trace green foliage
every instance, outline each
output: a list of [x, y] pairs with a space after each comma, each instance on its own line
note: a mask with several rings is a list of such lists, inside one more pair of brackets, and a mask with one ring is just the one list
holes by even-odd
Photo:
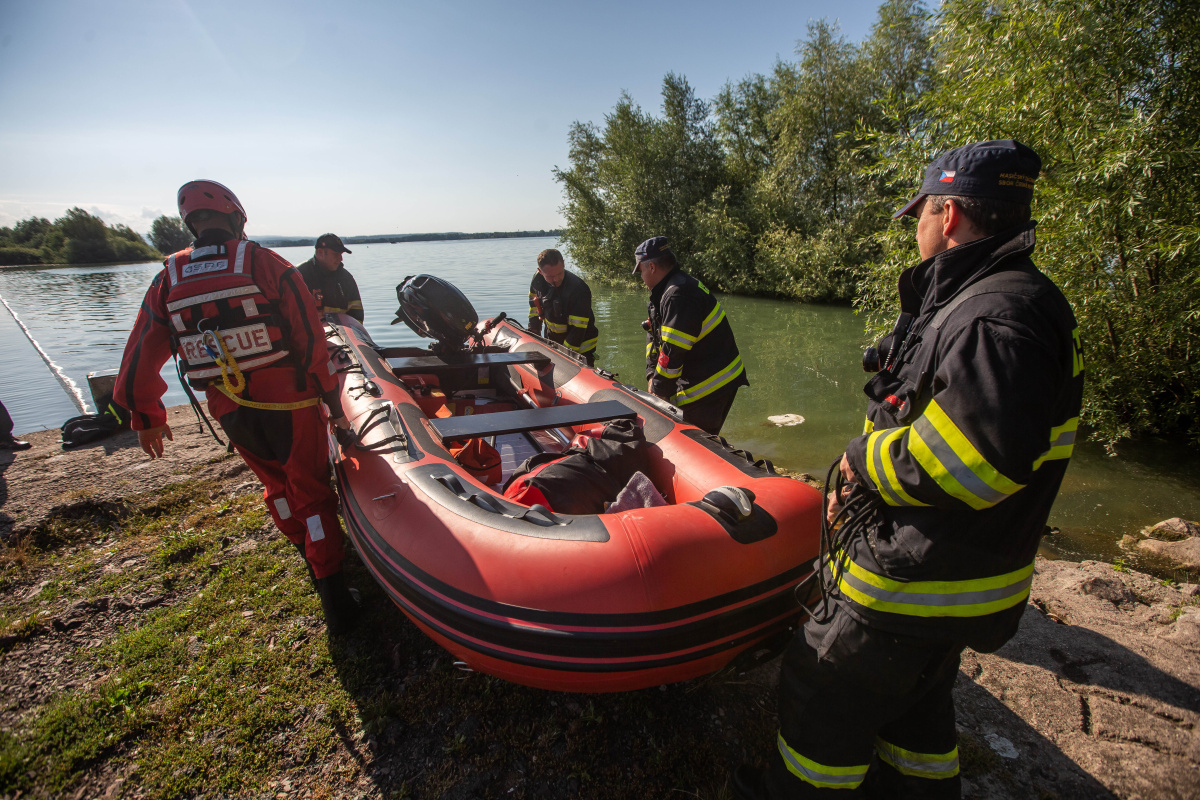
[[192, 242], [192, 236], [180, 217], [163, 215], [154, 220], [151, 227], [149, 238], [154, 247], [164, 254], [176, 252], [185, 248]]
[[[1109, 443], [1131, 434], [1178, 432], [1200, 437], [1200, 374], [1195, 343], [1200, 330], [1200, 186], [1195, 177], [1200, 171], [1200, 21], [1173, 0], [949, 0], [939, 12], [936, 41], [940, 82], [922, 101], [926, 116], [938, 124], [881, 137], [880, 146], [892, 154], [890, 172], [918, 180], [921, 164], [943, 149], [983, 138], [1015, 138], [1032, 146], [1043, 158], [1043, 175], [1035, 194], [1034, 217], [1040, 221], [1037, 263], [1065, 292], [1076, 310], [1088, 360], [1084, 420]], [[912, 249], [890, 233], [875, 240], [887, 254], [863, 298], [879, 323], [886, 318], [896, 271], [912, 260]]]
[[946, 0], [933, 15], [920, 0], [888, 0], [879, 7], [877, 23], [861, 46], [848, 42], [829, 21], [811, 21], [794, 63], [778, 62], [770, 75], [757, 75], [726, 85], [710, 105], [696, 99], [683, 79], [670, 74], [664, 82], [662, 119], [645, 114], [624, 95], [601, 127], [579, 122], [571, 130], [570, 169], [554, 171], [565, 190], [566, 242], [574, 259], [594, 276], [627, 283], [632, 248], [649, 234], [668, 234], [686, 267], [719, 290], [824, 302], [854, 301], [880, 330], [895, 316], [895, 284], [900, 272], [918, 261], [912, 220], [889, 223], [889, 215], [918, 185], [925, 166], [938, 152], [972, 141], [1015, 137], [1041, 153], [1044, 171], [1033, 201], [1040, 242], [1034, 259], [1063, 289], [1076, 311], [1088, 361], [1084, 422], [1109, 445], [1125, 436], [1154, 433], [1200, 436], [1200, 78], [1200, 18], [1178, 0]]
[[633, 247], [651, 234], [666, 234], [688, 270], [718, 290], [820, 301], [844, 301], [853, 297], [860, 273], [879, 251], [863, 241], [886, 225], [885, 186], [863, 168], [877, 159], [864, 145], [866, 127], [885, 125], [883, 108], [904, 107], [930, 82], [926, 10], [916, 0], [891, 0], [882, 7], [880, 21], [864, 46], [851, 44], [827, 21], [810, 22], [807, 39], [798, 45], [799, 64], [778, 63], [770, 76], [756, 75], [725, 87], [710, 105], [697, 100], [683, 79], [670, 74], [663, 82], [663, 119], [647, 116], [625, 95], [606, 119], [605, 129], [577, 122], [570, 134], [572, 168], [554, 172], [564, 187], [568, 225], [563, 237], [576, 261], [595, 276], [627, 283]]
[[19, 221], [13, 228], [0, 228], [0, 265], [56, 263], [98, 263], [120, 261], [147, 261], [160, 259], [162, 255], [149, 246], [139, 233], [124, 225], [107, 226], [104, 221], [75, 206], [53, 222], [43, 218], [31, 218]]
[[[592, 124], [574, 123], [569, 134], [571, 169], [555, 169], [555, 176], [563, 185], [568, 201], [564, 209], [569, 223], [563, 233], [575, 260], [595, 275], [619, 282], [629, 283], [633, 251], [639, 242], [656, 234], [670, 237], [675, 253], [685, 260], [698, 250], [699, 208], [722, 183], [723, 167], [721, 152], [709, 119], [708, 105], [697, 98], [685, 79], [670, 73], [663, 81], [663, 119], [648, 116], [625, 94], [607, 117], [603, 133]], [[699, 273], [719, 289], [722, 285], [721, 275]]]

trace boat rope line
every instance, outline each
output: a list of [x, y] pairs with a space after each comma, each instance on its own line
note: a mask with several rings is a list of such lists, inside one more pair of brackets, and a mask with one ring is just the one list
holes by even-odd
[[88, 404], [82, 392], [78, 386], [50, 357], [34, 337], [28, 328], [4, 298], [0, 295], [0, 301], [8, 311], [43, 360], [82, 414], [90, 413]]

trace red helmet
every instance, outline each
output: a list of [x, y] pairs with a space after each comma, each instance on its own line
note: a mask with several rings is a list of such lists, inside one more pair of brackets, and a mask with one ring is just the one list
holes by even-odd
[[188, 216], [194, 212], [203, 209], [210, 210], [229, 215], [238, 214], [240, 219], [232, 220], [235, 231], [240, 233], [247, 219], [245, 209], [231, 190], [219, 183], [209, 180], [195, 180], [184, 184], [178, 191], [178, 206], [180, 216], [191, 230], [191, 225], [187, 223]]

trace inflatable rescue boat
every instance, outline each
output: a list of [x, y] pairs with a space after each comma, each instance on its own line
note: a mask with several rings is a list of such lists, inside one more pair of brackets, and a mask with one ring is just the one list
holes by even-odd
[[[819, 545], [820, 493], [801, 482], [775, 474], [771, 465], [683, 422], [677, 408], [585, 364], [579, 356], [499, 316], [481, 326], [470, 303], [454, 286], [423, 274], [398, 286], [398, 319], [436, 342], [429, 348], [379, 348], [360, 324], [344, 314], [326, 317], [326, 333], [345, 411], [353, 426], [330, 444], [348, 532], [367, 567], [395, 603], [420, 629], [471, 669], [532, 687], [577, 692], [625, 691], [698, 677], [719, 670], [738, 656], [780, 646], [801, 615]], [[629, 447], [654, 499], [632, 508], [619, 496], [607, 513], [563, 513], [574, 498], [533, 493], [541, 502], [526, 504], [505, 496], [504, 483], [533, 463], [554, 463], [572, 453], [592, 468], [609, 463], [591, 456], [612, 430], [638, 437]], [[480, 462], [480, 452], [499, 457], [499, 466]]]

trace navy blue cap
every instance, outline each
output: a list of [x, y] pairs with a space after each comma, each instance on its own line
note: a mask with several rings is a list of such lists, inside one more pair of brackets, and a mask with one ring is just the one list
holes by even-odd
[[640, 265], [643, 261], [655, 259], [665, 254], [673, 254], [670, 248], [668, 238], [664, 236], [656, 236], [643, 241], [635, 250], [635, 266], [631, 274], [635, 275], [639, 273]]
[[1033, 189], [1041, 168], [1041, 159], [1035, 151], [1015, 140], [1009, 139], [973, 143], [944, 152], [927, 167], [920, 192], [891, 218], [897, 219], [909, 213], [926, 195], [949, 195], [991, 198], [1027, 204], [1032, 204]]

